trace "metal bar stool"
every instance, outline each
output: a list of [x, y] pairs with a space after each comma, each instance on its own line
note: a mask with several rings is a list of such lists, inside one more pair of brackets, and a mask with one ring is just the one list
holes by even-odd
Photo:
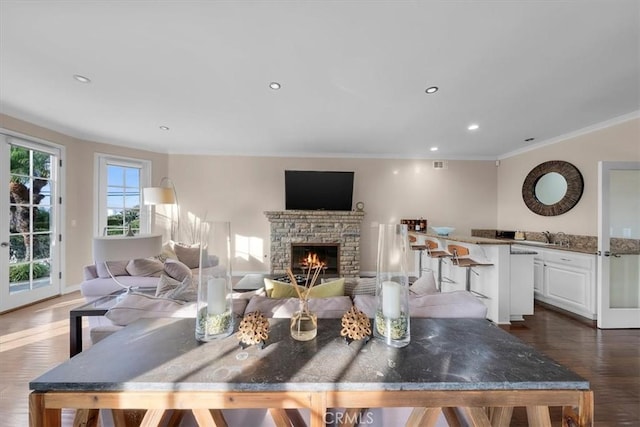
[[469, 249], [463, 246], [457, 245], [448, 245], [447, 249], [452, 255], [452, 262], [455, 266], [466, 268], [466, 274], [465, 289], [480, 297], [480, 298], [489, 299], [489, 297], [471, 289], [471, 272], [473, 271], [475, 275], [480, 275], [471, 269], [474, 267], [485, 266], [491, 266], [491, 263], [482, 263], [474, 260], [468, 257], [469, 253]]

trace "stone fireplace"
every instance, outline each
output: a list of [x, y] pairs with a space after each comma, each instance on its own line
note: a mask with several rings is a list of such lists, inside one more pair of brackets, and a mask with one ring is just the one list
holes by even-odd
[[357, 277], [360, 270], [360, 235], [361, 223], [364, 217], [365, 212], [347, 211], [313, 211], [287, 210], [285, 211], [270, 211], [264, 212], [270, 222], [270, 270], [271, 274], [285, 274], [287, 269], [295, 265], [296, 260], [292, 258], [293, 247], [298, 245], [317, 246], [317, 249], [332, 247], [336, 247], [336, 271], [331, 273], [325, 272], [331, 275], [339, 275], [345, 277]]

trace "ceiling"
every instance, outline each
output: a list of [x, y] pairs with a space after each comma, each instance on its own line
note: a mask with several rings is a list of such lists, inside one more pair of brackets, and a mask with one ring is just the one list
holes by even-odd
[[[496, 159], [580, 130], [637, 114], [640, 109], [640, 0], [432, 1], [0, 1], [0, 112], [82, 139], [170, 153], [288, 156]], [[76, 82], [74, 75], [87, 76], [91, 83]], [[424, 93], [430, 85], [440, 88], [435, 94]], [[280, 90], [270, 90], [269, 83], [280, 82]], [[475, 132], [466, 129], [473, 122], [480, 126]]]

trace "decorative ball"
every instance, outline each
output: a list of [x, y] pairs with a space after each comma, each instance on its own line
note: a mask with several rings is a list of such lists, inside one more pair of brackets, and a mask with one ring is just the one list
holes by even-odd
[[354, 306], [352, 306], [350, 310], [345, 313], [342, 318], [342, 329], [340, 334], [348, 340], [359, 340], [367, 338], [371, 335], [371, 323], [369, 318], [361, 311]]
[[246, 314], [240, 323], [238, 332], [237, 332], [236, 336], [241, 343], [247, 346], [260, 344], [267, 340], [270, 326], [268, 319], [259, 311], [255, 311]]

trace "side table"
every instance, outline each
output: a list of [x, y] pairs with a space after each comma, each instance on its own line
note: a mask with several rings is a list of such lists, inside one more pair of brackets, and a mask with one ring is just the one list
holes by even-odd
[[100, 297], [92, 301], [76, 307], [70, 310], [69, 314], [70, 326], [70, 358], [81, 352], [83, 347], [82, 324], [82, 318], [85, 316], [102, 316], [106, 314], [108, 310], [116, 304], [119, 298], [127, 290], [123, 289], [115, 292], [111, 294]]

